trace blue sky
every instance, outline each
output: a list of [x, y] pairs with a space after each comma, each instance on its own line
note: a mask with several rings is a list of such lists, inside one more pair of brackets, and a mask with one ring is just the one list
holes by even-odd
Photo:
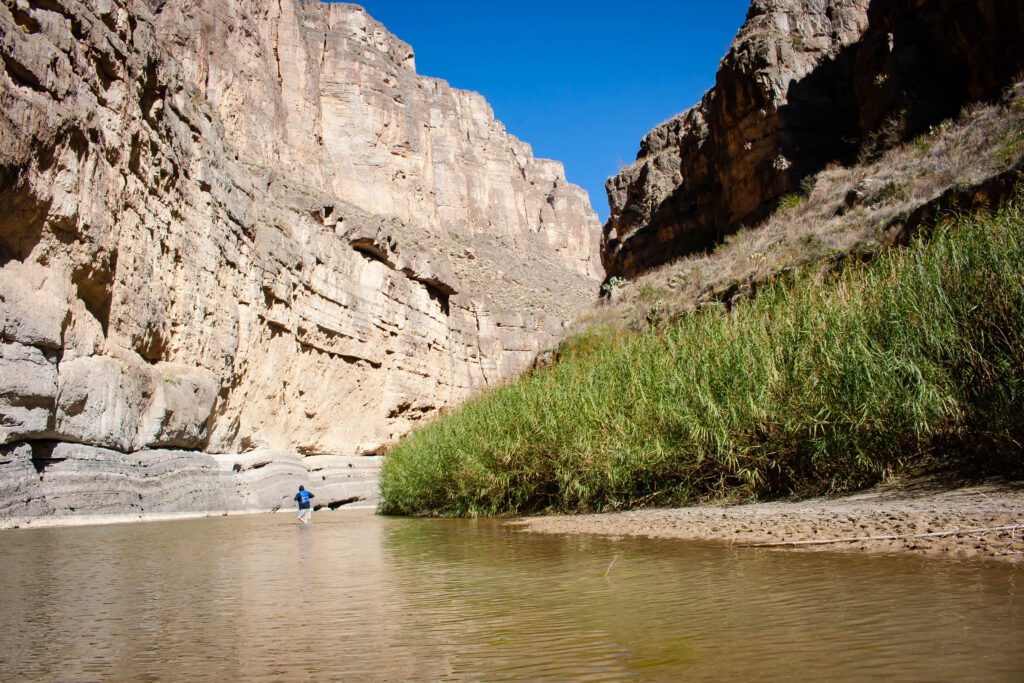
[[569, 180], [585, 188], [603, 222], [608, 214], [604, 180], [635, 159], [641, 137], [654, 126], [695, 103], [713, 83], [716, 67], [744, 18], [750, 0], [717, 0], [711, 3], [693, 0], [564, 0], [501, 2], [482, 0], [366, 0], [360, 3], [392, 32], [415, 48], [418, 73], [445, 79], [455, 87], [482, 92], [510, 133], [531, 144], [536, 155], [563, 161]]

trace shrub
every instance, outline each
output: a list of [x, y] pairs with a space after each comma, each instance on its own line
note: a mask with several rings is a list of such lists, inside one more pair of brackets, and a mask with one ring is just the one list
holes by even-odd
[[606, 293], [610, 293], [614, 290], [625, 286], [629, 284], [628, 279], [618, 276], [611, 276], [601, 287], [602, 291]]
[[784, 212], [792, 210], [800, 206], [804, 202], [804, 197], [799, 194], [793, 193], [791, 194], [786, 194], [779, 198], [777, 205], [777, 211]]

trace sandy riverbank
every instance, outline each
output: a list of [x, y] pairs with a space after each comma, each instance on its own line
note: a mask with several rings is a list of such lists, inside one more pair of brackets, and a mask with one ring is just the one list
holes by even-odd
[[[799, 543], [777, 547], [811, 550], [865, 551], [881, 553], [908, 552], [959, 558], [978, 557], [1024, 564], [1024, 482], [994, 483], [949, 488], [929, 480], [882, 485], [855, 495], [832, 499], [820, 498], [794, 502], [776, 502], [729, 506], [705, 506], [584, 515], [526, 518], [519, 521], [528, 531], [543, 533], [571, 533], [719, 541], [737, 545]], [[857, 537], [860, 541], [831, 543], [806, 543]], [[995, 528], [999, 530], [970, 532], [974, 530]]]

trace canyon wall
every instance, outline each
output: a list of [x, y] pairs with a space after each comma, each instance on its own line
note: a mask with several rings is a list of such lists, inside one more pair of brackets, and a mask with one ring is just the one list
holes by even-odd
[[[356, 6], [285, 0], [12, 0], [0, 9], [0, 473], [0, 513], [9, 516], [94, 510], [113, 481], [166, 479], [166, 472], [196, 470], [190, 481], [212, 481], [180, 496], [149, 497], [148, 511], [235, 508], [285, 495], [253, 496], [243, 481], [249, 468], [236, 458], [207, 461], [200, 454], [263, 453], [260, 474], [305, 467], [304, 480], [330, 468], [288, 455], [344, 456], [374, 452], [437, 411], [522, 371], [592, 297], [600, 280], [599, 225], [584, 192], [566, 181], [560, 163], [534, 158], [529, 147], [505, 132], [482, 97], [415, 74], [413, 51]], [[65, 481], [74, 471], [81, 500], [55, 502], [46, 482]], [[105, 469], [134, 475], [89, 478]]]
[[607, 181], [610, 215], [603, 232], [602, 259], [609, 276], [630, 277], [688, 254], [709, 249], [726, 235], [766, 218], [782, 195], [800, 191], [800, 181], [831, 163], [849, 164], [883, 146], [910, 139], [957, 112], [969, 102], [996, 98], [1024, 67], [1024, 3], [989, 0], [753, 0], [745, 22], [720, 65], [715, 85], [697, 105], [653, 129], [642, 141], [636, 162]]

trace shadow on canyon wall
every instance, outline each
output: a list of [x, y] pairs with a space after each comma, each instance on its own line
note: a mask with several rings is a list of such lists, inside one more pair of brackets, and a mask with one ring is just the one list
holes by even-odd
[[[779, 197], [799, 190], [801, 181], [833, 163], [850, 165], [917, 136], [960, 111], [969, 102], [996, 100], [1024, 66], [1024, 4], [984, 0], [873, 0], [868, 9], [869, 24], [861, 39], [820, 62], [807, 76], [790, 82], [783, 105], [774, 110], [763, 87], [753, 77], [761, 66], [724, 59], [714, 87], [698, 107], [705, 109], [706, 132], [687, 130], [687, 115], [677, 118], [681, 183], [650, 212], [651, 219], [630, 235], [611, 237], [611, 222], [605, 226], [604, 263], [608, 276], [631, 277], [680, 257], [707, 250], [743, 226], [755, 224], [771, 214]], [[764, 138], [746, 149], [735, 136], [745, 117], [759, 111], [769, 112], [761, 125]], [[644, 222], [635, 206], [645, 188], [646, 167], [630, 190], [620, 223]]]

